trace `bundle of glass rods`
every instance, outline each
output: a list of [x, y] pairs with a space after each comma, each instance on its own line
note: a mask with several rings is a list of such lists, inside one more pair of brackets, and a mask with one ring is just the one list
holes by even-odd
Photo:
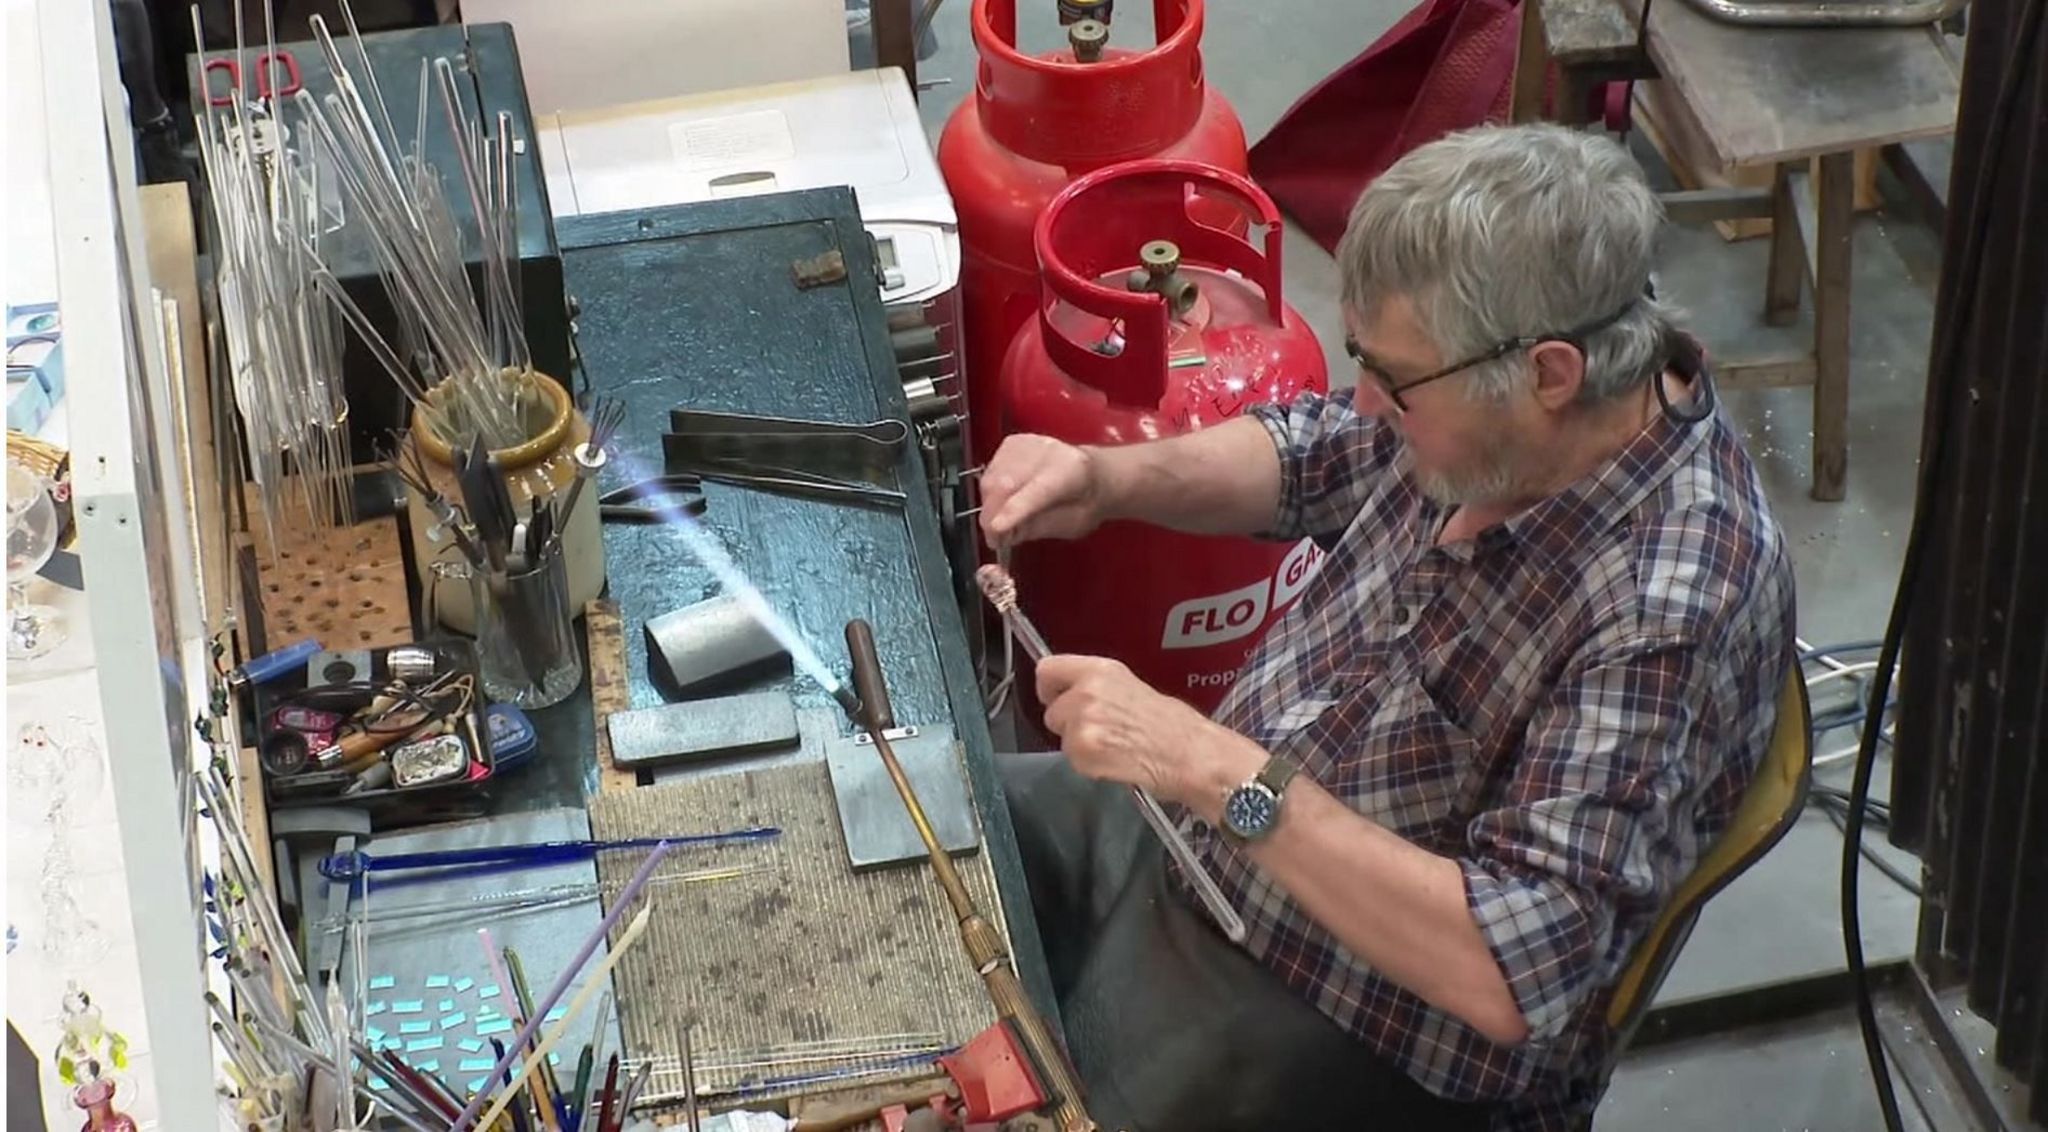
[[[357, 35], [349, 35], [353, 58], [346, 57], [320, 17], [309, 20], [337, 90], [321, 99], [301, 90], [291, 100], [308, 124], [323, 167], [339, 183], [349, 207], [351, 224], [374, 253], [396, 320], [396, 346], [353, 302], [330, 271], [315, 277], [377, 360], [441, 439], [458, 448], [480, 439], [493, 450], [525, 441], [524, 407], [531, 390], [531, 361], [523, 330], [517, 256], [516, 177], [509, 112], [498, 112], [485, 130], [473, 56], [468, 99], [447, 56], [419, 63], [419, 106], [408, 148], [401, 148], [377, 75]], [[426, 159], [430, 116], [455, 141], [454, 187], [467, 200], [482, 264], [480, 290], [473, 288], [466, 271], [462, 237], [439, 169]]]
[[[218, 234], [215, 271], [220, 321], [229, 362], [229, 380], [272, 548], [280, 546], [289, 532], [322, 530], [352, 522], [348, 477], [350, 462], [342, 371], [343, 334], [336, 311], [319, 296], [317, 246], [333, 202], [321, 197], [320, 180], [302, 153], [284, 143], [289, 133], [273, 100], [265, 95], [249, 102], [238, 92], [228, 108], [203, 105], [197, 122], [198, 146]], [[237, 62], [245, 58], [237, 3]], [[194, 35], [200, 35], [199, 11], [193, 8]]]

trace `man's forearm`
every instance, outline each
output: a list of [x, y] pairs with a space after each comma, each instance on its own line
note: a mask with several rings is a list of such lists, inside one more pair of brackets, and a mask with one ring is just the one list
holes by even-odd
[[1098, 470], [1104, 515], [1106, 519], [1135, 519], [1195, 534], [1249, 534], [1268, 529], [1277, 515], [1280, 488], [1280, 461], [1269, 433], [1257, 419], [1243, 416], [1185, 435], [1136, 444], [1087, 448]]
[[[1251, 847], [1250, 857], [1317, 921], [1371, 968], [1496, 1042], [1512, 1046], [1527, 1038], [1528, 1026], [1467, 904], [1462, 869], [1456, 861], [1426, 851], [1367, 819], [1312, 782], [1298, 777], [1287, 793], [1282, 821], [1268, 838]], [[1267, 754], [1249, 739], [1218, 729], [1215, 750], [1190, 754], [1184, 798], [1204, 820], [1217, 824], [1224, 796], [1262, 767]]]

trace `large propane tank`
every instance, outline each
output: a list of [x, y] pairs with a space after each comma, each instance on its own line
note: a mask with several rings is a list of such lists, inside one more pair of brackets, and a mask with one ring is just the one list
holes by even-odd
[[962, 281], [971, 460], [986, 461], [998, 437], [993, 414], [976, 411], [990, 405], [1005, 350], [1031, 313], [1039, 289], [1032, 231], [1046, 204], [1078, 175], [1122, 161], [1151, 157], [1194, 160], [1241, 173], [1248, 169], [1245, 135], [1235, 111], [1205, 82], [1199, 44], [1205, 18], [1202, 0], [1153, 0], [1156, 45], [1141, 51], [1113, 46], [1109, 24], [1073, 17], [1091, 12], [1107, 15], [1108, 4], [1063, 2], [1069, 47], [1040, 57], [1017, 49], [1017, 0], [974, 0], [970, 19], [979, 62], [975, 88], [949, 118], [939, 142], [938, 161], [957, 210], [963, 253]]
[[[998, 390], [1003, 434], [1039, 433], [1077, 444], [1118, 445], [1187, 433], [1236, 417], [1250, 404], [1288, 402], [1301, 392], [1328, 390], [1325, 355], [1313, 331], [1282, 298], [1281, 225], [1276, 205], [1244, 176], [1185, 161], [1143, 160], [1084, 175], [1050, 202], [1035, 231], [1043, 288], [1037, 311], [1008, 350]], [[1264, 631], [1284, 613], [1321, 563], [1317, 545], [1184, 534], [1133, 522], [1111, 522], [1083, 539], [1034, 541], [1017, 546], [1012, 563], [1021, 603], [1055, 650], [1121, 659], [1153, 687], [1209, 712], [1222, 697]], [[1019, 673], [1019, 689], [1036, 711], [1028, 673]], [[1215, 224], [1218, 209], [1237, 222]]]

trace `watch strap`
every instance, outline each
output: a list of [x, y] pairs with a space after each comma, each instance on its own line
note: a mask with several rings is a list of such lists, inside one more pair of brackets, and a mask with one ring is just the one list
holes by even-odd
[[1287, 786], [1300, 770], [1299, 764], [1286, 756], [1276, 754], [1271, 756], [1255, 777], [1256, 781], [1263, 785], [1277, 797], [1282, 796]]

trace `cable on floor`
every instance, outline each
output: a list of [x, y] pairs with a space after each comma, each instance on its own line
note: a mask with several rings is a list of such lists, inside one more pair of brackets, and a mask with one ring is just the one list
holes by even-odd
[[[1815, 785], [1810, 792], [1808, 805], [1826, 815], [1837, 828], [1846, 832], [1847, 818], [1850, 794], [1837, 788]], [[1875, 847], [1865, 843], [1860, 846], [1861, 853], [1870, 864], [1916, 898], [1925, 896], [1921, 884], [1880, 854]], [[1887, 804], [1868, 800], [1865, 805], [1865, 823], [1873, 829], [1886, 832], [1890, 826], [1890, 812]]]
[[[1842, 727], [1859, 725], [1866, 719], [1869, 688], [1868, 675], [1876, 670], [1876, 661], [1850, 662], [1844, 657], [1879, 649], [1882, 642], [1866, 641], [1814, 646], [1803, 639], [1795, 639], [1802, 665], [1818, 664], [1823, 671], [1805, 678], [1809, 691], [1835, 680], [1845, 680], [1856, 686], [1856, 701], [1813, 713], [1811, 724], [1812, 743], [1817, 747], [1823, 736]], [[1849, 793], [1836, 787], [1816, 783], [1810, 790], [1808, 805], [1826, 815], [1838, 829], [1846, 833]], [[1864, 843], [1858, 847], [1866, 860], [1906, 891], [1917, 897], [1924, 895], [1920, 884], [1870, 846]], [[1861, 744], [1812, 756], [1810, 765], [1816, 769], [1856, 758]], [[1890, 829], [1889, 804], [1873, 800], [1865, 803], [1866, 822], [1881, 831]], [[1880, 736], [1887, 743], [1891, 742], [1888, 733]], [[1886, 733], [1893, 726], [1887, 720]]]

